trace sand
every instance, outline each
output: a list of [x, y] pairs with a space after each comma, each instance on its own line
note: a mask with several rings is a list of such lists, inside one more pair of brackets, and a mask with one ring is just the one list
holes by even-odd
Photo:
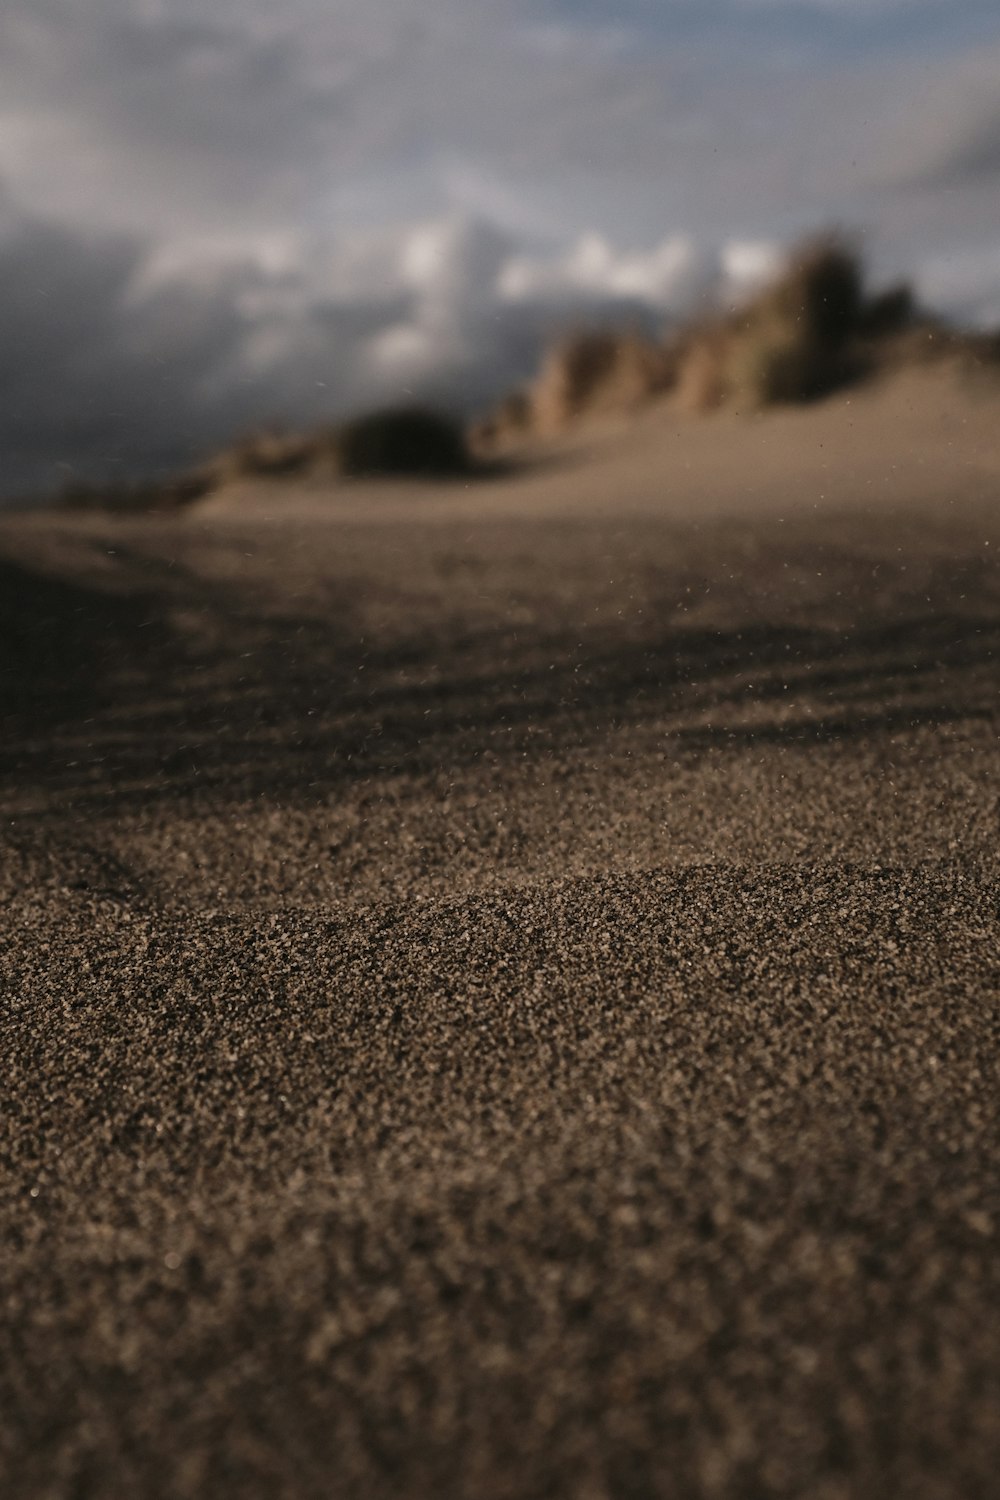
[[667, 408], [565, 439], [481, 486], [244, 487], [178, 519], [24, 516], [0, 519], [3, 743], [0, 974], [6, 1103], [0, 1118], [0, 1490], [11, 1500], [340, 1500], [694, 1497], [986, 1500], [1000, 1468], [1000, 1130], [997, 889], [1000, 396], [926, 370], [804, 412], [684, 422]]

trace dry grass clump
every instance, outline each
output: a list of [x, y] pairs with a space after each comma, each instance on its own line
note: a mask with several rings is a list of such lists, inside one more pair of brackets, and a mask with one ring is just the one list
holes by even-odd
[[117, 481], [109, 484], [75, 481], [64, 487], [56, 503], [63, 508], [138, 513], [162, 512], [183, 508], [232, 483], [250, 479], [287, 477], [317, 471], [324, 462], [332, 464], [332, 445], [329, 433], [285, 433], [269, 431], [251, 435], [214, 455], [198, 467], [157, 480], [137, 481]]
[[356, 478], [384, 476], [401, 477], [446, 477], [468, 473], [471, 460], [463, 426], [449, 416], [425, 408], [399, 407], [373, 412], [343, 424], [336, 433], [336, 449], [339, 472], [346, 477]]
[[561, 432], [583, 417], [631, 411], [672, 384], [675, 372], [672, 351], [632, 331], [584, 330], [566, 336], [550, 350], [536, 379], [528, 387], [512, 392], [474, 426], [471, 437], [475, 446], [492, 453], [530, 435], [550, 436]]
[[727, 394], [727, 369], [732, 331], [720, 320], [706, 321], [678, 335], [674, 345], [675, 369], [674, 393], [677, 404], [686, 412], [696, 414], [713, 410], [721, 405]]
[[688, 411], [703, 412], [728, 403], [743, 410], [816, 399], [855, 379], [931, 360], [954, 358], [964, 366], [987, 367], [1000, 355], [1000, 341], [947, 328], [919, 309], [910, 286], [901, 282], [870, 297], [865, 295], [862, 265], [854, 250], [832, 235], [811, 241], [793, 255], [784, 273], [747, 305], [730, 315], [693, 323], [676, 338], [677, 399]]
[[703, 410], [727, 401], [744, 408], [810, 400], [831, 391], [852, 372], [854, 347], [861, 333], [865, 308], [862, 273], [858, 258], [848, 247], [829, 237], [811, 242], [794, 255], [784, 273], [740, 311], [715, 327], [694, 331], [680, 364], [679, 384], [690, 406]]
[[255, 478], [284, 477], [303, 473], [315, 467], [331, 447], [329, 437], [323, 433], [297, 433], [269, 430], [247, 437], [216, 455], [206, 467], [213, 481], [213, 487], [242, 479]]
[[561, 430], [583, 414], [628, 411], [671, 383], [672, 371], [666, 350], [633, 333], [598, 331], [578, 333], [565, 339], [551, 351], [531, 392], [533, 424], [541, 433]]
[[472, 424], [469, 436], [473, 450], [491, 455], [530, 433], [533, 426], [534, 416], [532, 394], [529, 390], [518, 389], [506, 394], [494, 410]]

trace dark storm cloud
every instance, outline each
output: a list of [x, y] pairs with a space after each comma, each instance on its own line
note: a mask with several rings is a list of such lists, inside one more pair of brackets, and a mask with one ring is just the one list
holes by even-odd
[[83, 236], [47, 223], [26, 221], [0, 238], [0, 495], [49, 491], [77, 478], [108, 479], [173, 469], [202, 455], [221, 442], [270, 418], [309, 420], [347, 403], [359, 386], [364, 343], [395, 314], [405, 315], [405, 301], [310, 302], [301, 286], [245, 263], [225, 264], [210, 275], [149, 279], [149, 249], [125, 238]]
[[137, 246], [123, 240], [87, 240], [58, 227], [28, 222], [0, 240], [0, 485], [5, 493], [62, 483], [77, 471], [112, 473], [137, 466], [152, 467], [204, 436], [221, 414], [216, 403], [205, 402], [200, 389], [205, 377], [227, 357], [239, 338], [239, 321], [231, 298], [201, 296], [191, 288], [154, 300], [142, 309], [130, 306], [128, 292], [141, 258]]

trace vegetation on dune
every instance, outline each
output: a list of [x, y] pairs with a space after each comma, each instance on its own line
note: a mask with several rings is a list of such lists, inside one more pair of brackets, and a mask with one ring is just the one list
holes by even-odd
[[417, 407], [389, 408], [364, 415], [342, 425], [336, 434], [338, 471], [346, 478], [383, 477], [448, 477], [467, 473], [471, 462], [464, 429], [459, 422], [441, 413]]
[[831, 235], [808, 242], [791, 257], [781, 275], [747, 303], [728, 313], [707, 312], [660, 342], [631, 332], [583, 331], [567, 336], [550, 351], [537, 378], [514, 411], [506, 401], [478, 429], [495, 446], [530, 431], [540, 434], [557, 432], [588, 415], [628, 411], [667, 391], [674, 391], [685, 410], [704, 411], [728, 403], [744, 407], [813, 399], [857, 372], [859, 340], [898, 331], [914, 317], [909, 288], [895, 288], [870, 302], [865, 299], [861, 261], [850, 247]]
[[476, 426], [477, 441], [489, 452], [530, 435], [550, 435], [593, 415], [627, 411], [668, 392], [680, 409], [698, 414], [726, 406], [742, 411], [812, 401], [870, 374], [930, 358], [957, 356], [966, 366], [1000, 363], [1000, 339], [950, 330], [919, 309], [910, 286], [902, 282], [869, 296], [862, 262], [854, 247], [838, 236], [829, 234], [810, 239], [790, 255], [781, 273], [746, 302], [728, 311], [706, 311], [659, 342], [630, 333], [580, 332], [563, 339], [549, 353], [534, 383], [506, 400]]
[[218, 453], [198, 468], [167, 479], [103, 484], [76, 481], [64, 487], [57, 501], [62, 508], [142, 513], [160, 512], [180, 508], [231, 484], [257, 480], [299, 478], [449, 477], [469, 472], [473, 462], [462, 425], [452, 418], [429, 409], [407, 407], [375, 411], [339, 425], [300, 433], [271, 431], [252, 434]]
[[872, 374], [940, 357], [955, 356], [966, 366], [996, 363], [1000, 358], [1000, 339], [950, 329], [919, 308], [910, 285], [901, 282], [872, 295], [866, 295], [863, 264], [854, 249], [833, 235], [808, 241], [790, 257], [783, 272], [745, 305], [727, 314], [696, 321], [675, 336], [676, 392], [681, 406], [698, 413], [727, 405], [744, 411], [811, 401]]
[[325, 455], [333, 456], [334, 446], [332, 438], [327, 433], [291, 433], [272, 430], [250, 435], [219, 454], [206, 466], [215, 487], [222, 483], [248, 478], [280, 478], [302, 473], [317, 467]]
[[674, 391], [678, 404], [686, 413], [705, 413], [719, 406], [727, 394], [726, 367], [729, 345], [728, 331], [723, 323], [706, 320], [694, 328], [686, 330], [674, 341], [675, 357], [675, 374]]
[[550, 349], [534, 382], [505, 396], [495, 408], [473, 426], [472, 435], [475, 446], [492, 453], [531, 435], [555, 435], [587, 416], [634, 411], [651, 397], [670, 389], [676, 377], [674, 352], [667, 346], [633, 330], [583, 329], [566, 335]]
[[822, 241], [805, 247], [790, 263], [784, 274], [750, 303], [732, 329], [726, 344], [722, 391], [738, 403], [759, 406], [807, 400], [822, 395], [841, 383], [851, 370], [850, 348], [859, 333], [863, 305], [862, 274], [856, 255], [835, 241]]
[[540, 429], [558, 431], [583, 412], [628, 410], [671, 383], [671, 374], [667, 350], [633, 332], [598, 331], [570, 336], [555, 347], [546, 360], [534, 390], [535, 423]]
[[534, 425], [534, 417], [532, 393], [529, 389], [519, 388], [505, 395], [493, 410], [473, 423], [470, 432], [470, 442], [475, 450], [494, 450], [506, 441], [529, 435]]
[[[781, 274], [745, 304], [726, 313], [695, 321], [675, 335], [678, 397], [683, 408], [699, 413], [728, 403], [742, 409], [812, 400], [827, 393], [860, 372], [858, 343], [867, 315], [861, 263], [852, 249], [832, 236], [811, 241], [794, 253]], [[909, 313], [910, 301], [882, 309], [883, 320]]]
[[295, 476], [338, 477], [449, 475], [465, 471], [470, 461], [461, 425], [444, 414], [426, 408], [400, 407], [376, 410], [340, 424], [304, 432], [267, 431], [249, 436], [218, 455], [204, 467], [211, 488], [246, 479], [286, 478]]

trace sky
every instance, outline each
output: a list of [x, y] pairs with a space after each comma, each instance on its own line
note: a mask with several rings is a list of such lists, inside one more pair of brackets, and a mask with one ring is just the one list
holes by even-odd
[[835, 226], [860, 237], [874, 283], [910, 276], [927, 305], [964, 322], [1000, 325], [1000, 5], [990, 0], [282, 0], [5, 0], [0, 16], [0, 497], [51, 491], [76, 478], [100, 480], [170, 470], [263, 423], [307, 424], [380, 403], [428, 399], [471, 412], [532, 371], [543, 345], [559, 328], [610, 319], [662, 325], [713, 298], [732, 301], [779, 265], [781, 252], [808, 231]]

